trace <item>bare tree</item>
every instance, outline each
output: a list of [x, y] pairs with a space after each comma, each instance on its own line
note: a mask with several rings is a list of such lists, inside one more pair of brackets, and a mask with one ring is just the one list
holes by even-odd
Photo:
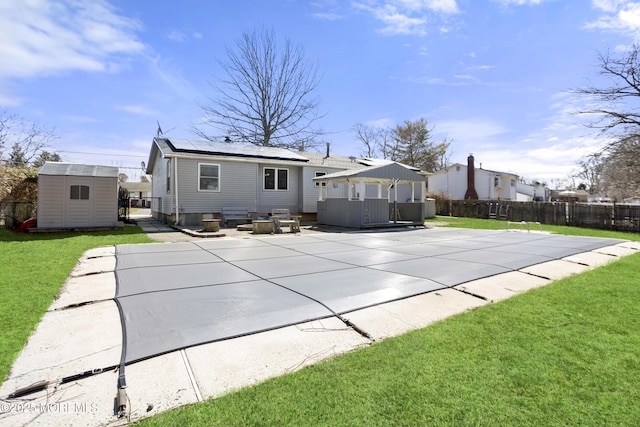
[[[206, 117], [205, 124], [223, 131], [229, 137], [261, 146], [273, 146], [303, 150], [314, 145], [316, 138], [321, 132], [312, 127], [321, 116], [318, 112], [319, 101], [312, 96], [319, 83], [317, 66], [306, 61], [303, 49], [286, 39], [281, 44], [277, 41], [273, 30], [263, 29], [244, 32], [233, 50], [227, 47], [227, 59], [217, 61], [225, 74], [210, 85], [217, 96], [210, 98], [210, 105], [201, 105]], [[194, 127], [194, 131], [200, 138], [213, 139], [202, 128]]]
[[51, 143], [57, 138], [53, 129], [48, 129], [36, 123], [30, 123], [15, 115], [9, 115], [4, 112], [0, 114], [0, 159], [3, 159], [4, 149], [6, 149], [7, 144], [11, 144], [12, 150], [9, 155], [9, 162], [15, 166], [24, 166], [33, 163], [44, 150], [50, 147]]
[[640, 136], [633, 135], [626, 138], [620, 143], [608, 151], [607, 155], [603, 162], [603, 172], [602, 170], [603, 182], [602, 186], [606, 195], [612, 198], [619, 200], [634, 195], [640, 195], [640, 155]]
[[586, 157], [578, 161], [577, 164], [579, 168], [572, 176], [584, 181], [587, 191], [592, 194], [599, 193], [602, 189], [602, 183], [604, 166], [606, 158], [601, 151], [592, 155]]
[[583, 174], [580, 178], [586, 178], [593, 185], [593, 174], [601, 176], [597, 186], [598, 191], [604, 191], [609, 197], [618, 198], [637, 193], [640, 187], [640, 180], [635, 178], [640, 176], [640, 133], [640, 45], [634, 43], [631, 48], [619, 56], [615, 56], [599, 54], [599, 74], [607, 79], [610, 84], [602, 86], [592, 85], [573, 91], [585, 96], [593, 103], [594, 107], [577, 112], [598, 117], [588, 126], [600, 130], [601, 135], [607, 134], [610, 138], [601, 151], [585, 159], [579, 164], [582, 168]]
[[364, 148], [361, 153], [364, 157], [373, 158], [381, 157], [385, 159], [389, 159], [394, 156], [393, 150], [391, 146], [391, 130], [387, 127], [377, 127], [361, 123], [356, 123], [352, 129], [357, 139], [363, 144]]
[[598, 118], [589, 125], [604, 133], [613, 132], [618, 135], [640, 134], [640, 111], [637, 104], [640, 100], [640, 45], [635, 44], [625, 53], [619, 57], [613, 57], [609, 54], [598, 54], [599, 66], [599, 74], [607, 79], [611, 83], [604, 87], [592, 85], [577, 89], [572, 92], [583, 95], [593, 102], [594, 107], [577, 112], [581, 114], [593, 115]]

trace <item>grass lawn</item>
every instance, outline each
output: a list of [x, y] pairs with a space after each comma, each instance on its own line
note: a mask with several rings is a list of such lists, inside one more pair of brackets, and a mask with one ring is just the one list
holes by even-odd
[[[553, 283], [545, 287], [459, 315], [433, 325], [303, 369], [297, 372], [199, 404], [183, 407], [142, 421], [139, 425], [243, 425], [328, 425], [387, 425], [391, 426], [440, 425], [537, 426], [541, 425], [640, 426], [640, 317], [637, 310], [640, 297], [640, 253], [600, 268]], [[544, 227], [545, 231], [640, 240], [640, 235], [563, 227]], [[504, 228], [504, 221], [438, 218], [458, 227]]]
[[126, 227], [115, 231], [31, 234], [19, 234], [0, 228], [0, 253], [2, 257], [0, 280], [0, 380], [4, 380], [12, 364], [51, 303], [81, 255], [87, 250], [95, 247], [119, 244], [152, 242], [140, 227]]

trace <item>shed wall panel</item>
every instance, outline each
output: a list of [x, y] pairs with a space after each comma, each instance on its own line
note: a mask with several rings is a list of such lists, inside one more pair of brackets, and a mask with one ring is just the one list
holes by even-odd
[[37, 216], [39, 228], [47, 228], [64, 227], [66, 180], [65, 176], [58, 176], [40, 175], [38, 179], [38, 207]]
[[95, 196], [92, 204], [93, 210], [91, 227], [107, 227], [116, 226], [118, 219], [117, 192], [117, 181], [113, 179], [96, 177], [94, 180], [93, 191]]

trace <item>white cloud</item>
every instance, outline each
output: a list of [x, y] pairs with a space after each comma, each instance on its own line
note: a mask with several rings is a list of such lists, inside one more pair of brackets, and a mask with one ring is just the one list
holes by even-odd
[[92, 71], [109, 71], [119, 69], [118, 63], [126, 56], [138, 54], [145, 50], [145, 46], [138, 40], [135, 34], [141, 27], [137, 21], [118, 15], [112, 6], [103, 0], [85, 1], [60, 0], [56, 1], [44, 0], [5, 0], [0, 3], [0, 61], [0, 77], [31, 77], [73, 70]]
[[116, 109], [132, 114], [143, 116], [150, 116], [157, 115], [157, 112], [153, 109], [145, 105], [123, 105], [119, 106], [116, 106]]
[[636, 40], [640, 39], [640, 3], [626, 0], [621, 1], [603, 0], [593, 0], [592, 3], [595, 8], [600, 10], [605, 14], [596, 20], [585, 25], [586, 29], [595, 29], [628, 33], [633, 36]]
[[186, 41], [189, 37], [184, 33], [180, 31], [176, 30], [172, 30], [171, 32], [167, 34], [167, 38], [173, 41], [182, 42]]
[[182, 31], [178, 30], [172, 30], [165, 36], [170, 40], [177, 42], [183, 42], [187, 41], [191, 39], [202, 39], [203, 35], [198, 32], [194, 32], [190, 35]]
[[313, 16], [319, 19], [329, 21], [336, 21], [344, 19], [344, 15], [338, 14], [339, 13], [327, 12], [317, 12], [319, 13], [314, 13]]
[[[442, 15], [446, 16], [460, 12], [458, 6], [455, 0], [389, 0], [387, 1], [371, 1], [367, 3], [355, 3], [354, 6], [371, 14], [385, 25], [379, 31], [384, 34], [393, 35], [426, 35], [428, 32], [428, 25], [435, 16]], [[445, 27], [436, 27], [441, 33], [450, 31]]]
[[370, 120], [365, 122], [365, 124], [374, 128], [382, 129], [391, 127], [395, 125], [395, 121], [393, 119], [389, 118], [382, 118], [380, 119]]
[[541, 4], [544, 0], [493, 0], [496, 2], [501, 4], [505, 6], [514, 5], [518, 6], [529, 5], [537, 5]]
[[20, 97], [7, 94], [0, 93], [0, 107], [4, 108], [9, 107], [15, 107], [21, 105], [24, 101], [24, 99]]

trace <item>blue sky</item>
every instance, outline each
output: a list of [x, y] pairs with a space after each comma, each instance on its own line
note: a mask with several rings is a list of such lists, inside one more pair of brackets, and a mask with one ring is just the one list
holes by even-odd
[[598, 74], [597, 52], [616, 54], [636, 40], [640, 26], [640, 2], [620, 0], [336, 0], [133, 1], [123, 0], [2, 0], [0, 6], [0, 108], [55, 130], [60, 137], [53, 147], [67, 161], [121, 166], [133, 180], [140, 175], [139, 164], [146, 159], [159, 121], [167, 136], [195, 138], [189, 128], [201, 120], [200, 104], [213, 94], [208, 84], [221, 74], [216, 60], [225, 57], [225, 47], [232, 47], [243, 31], [266, 26], [303, 47], [308, 60], [316, 62], [323, 77], [316, 93], [326, 114], [321, 123], [334, 154], [361, 155], [362, 148], [350, 129], [358, 122], [384, 127], [423, 117], [434, 127], [436, 141], [445, 137], [453, 141], [451, 161], [464, 163], [470, 151], [484, 168], [516, 173], [526, 178], [551, 181], [568, 176], [579, 158], [597, 149], [604, 141], [580, 124], [584, 119], [571, 114], [586, 104], [569, 90], [603, 80]]

